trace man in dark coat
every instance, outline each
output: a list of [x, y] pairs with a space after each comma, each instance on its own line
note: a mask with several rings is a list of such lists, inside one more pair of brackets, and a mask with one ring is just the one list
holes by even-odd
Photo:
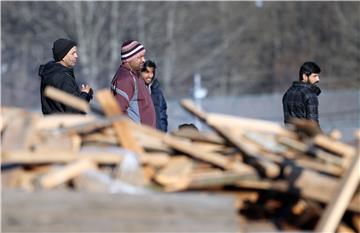
[[166, 110], [167, 112], [167, 105], [163, 94], [160, 87], [160, 83], [155, 77], [156, 65], [153, 61], [149, 60], [145, 61], [145, 62], [141, 71], [141, 76], [144, 80], [149, 90], [155, 107], [156, 117], [156, 128], [164, 132], [167, 132], [168, 124], [167, 115]]
[[318, 108], [319, 104], [318, 100], [318, 96], [321, 92], [320, 88], [316, 85], [320, 82], [319, 75], [320, 71], [321, 72], [320, 68], [316, 63], [312, 62], [305, 62], [301, 67], [299, 71], [299, 81], [294, 81], [292, 85], [286, 92], [283, 97], [282, 101], [283, 105], [284, 119], [285, 124], [288, 124], [291, 118], [301, 118], [315, 121], [319, 126], [318, 112]]
[[41, 78], [41, 85], [40, 89], [41, 95], [41, 101], [42, 111], [44, 115], [48, 114], [65, 113], [83, 113], [83, 112], [44, 96], [44, 91], [47, 86], [51, 86], [66, 92], [89, 102], [92, 97], [92, 89], [87, 85], [82, 85], [81, 90], [78, 86], [75, 79], [73, 68], [75, 65], [78, 57], [76, 45], [76, 42], [62, 38], [55, 41], [52, 48], [53, 52], [54, 61], [50, 61], [44, 65], [40, 65], [39, 70], [39, 75]]

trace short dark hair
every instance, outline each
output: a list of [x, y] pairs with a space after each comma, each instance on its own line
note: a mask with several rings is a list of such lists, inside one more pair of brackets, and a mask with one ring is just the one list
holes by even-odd
[[303, 78], [302, 77], [304, 73], [306, 76], [310, 76], [312, 73], [319, 74], [321, 71], [320, 67], [314, 62], [308, 61], [307, 61], [300, 67], [299, 74], [299, 81], [302, 81]]
[[178, 126], [178, 130], [189, 129], [195, 130], [198, 131], [198, 128], [192, 123], [183, 123], [185, 124], [181, 124]]
[[153, 68], [154, 70], [154, 75], [155, 77], [156, 66], [155, 62], [154, 62], [150, 60], [146, 60], [143, 65], [143, 69], [142, 67], [141, 72], [143, 72], [147, 70], [147, 67]]

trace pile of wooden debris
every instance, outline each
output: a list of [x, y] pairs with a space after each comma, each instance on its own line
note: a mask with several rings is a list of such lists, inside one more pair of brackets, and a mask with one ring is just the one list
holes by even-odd
[[[333, 137], [322, 134], [316, 126], [306, 121], [294, 121], [294, 129], [289, 130], [276, 123], [205, 112], [188, 100], [181, 101], [182, 106], [209, 126], [214, 132], [206, 133], [191, 129], [186, 129], [166, 134], [148, 127], [136, 124], [121, 115], [118, 107], [110, 92], [104, 90], [97, 93], [97, 100], [100, 104], [103, 117], [95, 114], [79, 115], [57, 115], [45, 116], [20, 109], [1, 107], [1, 132], [2, 186], [3, 190], [14, 188], [29, 191], [55, 189], [68, 189], [92, 192], [119, 192], [132, 193], [202, 191], [231, 193], [237, 197], [239, 215], [244, 216], [249, 220], [266, 219], [271, 220], [280, 229], [313, 230], [325, 231], [337, 227], [338, 231], [360, 231], [359, 153], [356, 148]], [[94, 107], [84, 105], [84, 110], [90, 112]], [[68, 96], [57, 98], [65, 102]]]

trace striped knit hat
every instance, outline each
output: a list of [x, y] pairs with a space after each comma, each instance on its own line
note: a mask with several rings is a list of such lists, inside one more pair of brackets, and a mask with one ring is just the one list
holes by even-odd
[[143, 45], [137, 41], [133, 40], [130, 40], [123, 43], [121, 49], [121, 58], [123, 62], [127, 62], [136, 57], [136, 55], [143, 51], [145, 52], [145, 49]]

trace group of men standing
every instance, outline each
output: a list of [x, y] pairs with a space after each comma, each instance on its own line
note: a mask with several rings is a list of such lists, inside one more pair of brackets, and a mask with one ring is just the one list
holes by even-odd
[[[121, 63], [116, 73], [111, 82], [111, 89], [123, 113], [135, 122], [153, 127], [166, 132], [167, 130], [167, 105], [158, 80], [154, 78], [156, 67], [155, 63], [149, 60], [145, 62], [145, 56], [146, 50], [142, 44], [134, 40], [130, 40], [123, 43], [121, 49]], [[50, 61], [44, 65], [40, 65], [39, 74], [41, 78], [41, 102], [43, 114], [66, 113], [81, 113], [81, 112], [57, 101], [47, 98], [44, 94], [45, 86], [52, 86], [57, 88], [83, 99], [89, 102], [92, 98], [92, 89], [87, 85], [83, 85], [80, 89], [75, 80], [73, 68], [75, 65], [78, 57], [76, 43], [71, 40], [61, 38], [55, 41], [53, 45], [53, 51], [54, 61]]]
[[[130, 40], [123, 43], [121, 47], [121, 58], [122, 62], [111, 82], [111, 89], [123, 113], [127, 115], [131, 120], [140, 124], [145, 124], [163, 131], [167, 132], [168, 123], [167, 118], [167, 105], [163, 94], [161, 90], [159, 81], [155, 78], [156, 68], [156, 64], [149, 60], [145, 61], [145, 55], [146, 51], [143, 45], [137, 41]], [[54, 60], [40, 66], [39, 70], [39, 74], [41, 78], [41, 102], [43, 114], [64, 113], [81, 113], [80, 111], [44, 96], [44, 90], [46, 86], [52, 86], [62, 90], [89, 102], [92, 98], [93, 90], [87, 85], [82, 85], [80, 89], [76, 82], [73, 69], [78, 58], [77, 45], [74, 41], [66, 39], [59, 39], [54, 42], [52, 49]], [[320, 68], [315, 62], [306, 62], [300, 67], [299, 74], [299, 80], [294, 82], [284, 95], [282, 100], [285, 126], [290, 123], [291, 118], [300, 118], [312, 120], [319, 125], [318, 114], [318, 96], [322, 90], [318, 87]]]

